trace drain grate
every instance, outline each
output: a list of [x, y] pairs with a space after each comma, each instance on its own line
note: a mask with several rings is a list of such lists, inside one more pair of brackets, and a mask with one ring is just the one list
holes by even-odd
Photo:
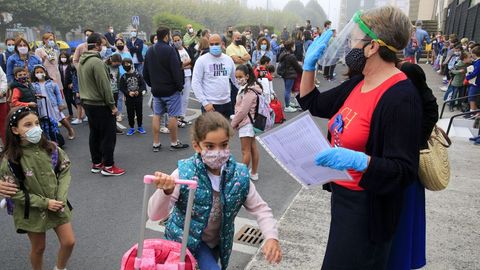
[[244, 225], [237, 233], [235, 236], [235, 242], [246, 245], [255, 247], [259, 247], [262, 243], [264, 239], [261, 230], [257, 227], [256, 227], [249, 225]]

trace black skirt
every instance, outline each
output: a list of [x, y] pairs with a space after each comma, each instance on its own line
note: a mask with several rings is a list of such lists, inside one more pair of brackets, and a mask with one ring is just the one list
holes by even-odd
[[331, 186], [332, 191], [331, 204], [331, 220], [329, 236], [327, 247], [322, 267], [322, 270], [333, 270], [337, 269], [348, 270], [379, 270], [386, 269], [391, 242], [373, 243], [369, 237], [369, 213], [368, 194], [363, 191], [354, 191], [332, 183]]

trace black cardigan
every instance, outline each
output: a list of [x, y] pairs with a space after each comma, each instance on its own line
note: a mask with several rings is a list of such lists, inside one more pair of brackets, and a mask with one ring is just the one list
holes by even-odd
[[[366, 154], [371, 157], [369, 165], [358, 185], [368, 193], [369, 207], [369, 215], [370, 239], [375, 242], [389, 241], [394, 234], [400, 215], [404, 191], [406, 187], [418, 178], [419, 150], [421, 131], [422, 108], [420, 98], [414, 85], [407, 79], [396, 84], [386, 91], [380, 99], [373, 113], [371, 121], [370, 132], [366, 146]], [[297, 98], [303, 110], [308, 110], [315, 116], [330, 119], [341, 107], [355, 86], [362, 80], [364, 76], [357, 76], [328, 91], [321, 93], [316, 89], [302, 98]]]
[[407, 62], [404, 62], [401, 66], [400, 70], [405, 73], [417, 89], [418, 92], [421, 98], [423, 115], [422, 122], [421, 149], [425, 149], [429, 147], [427, 142], [432, 132], [433, 128], [437, 122], [439, 117], [438, 109], [438, 105], [432, 91], [427, 84], [426, 80], [426, 76], [423, 70], [419, 65]]

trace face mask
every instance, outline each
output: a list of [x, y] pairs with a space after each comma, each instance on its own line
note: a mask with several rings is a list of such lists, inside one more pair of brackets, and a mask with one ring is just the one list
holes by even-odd
[[190, 28], [188, 31], [189, 33], [193, 33], [194, 32], [193, 28]]
[[131, 70], [132, 66], [123, 66], [123, 67], [126, 72], [129, 72]]
[[18, 47], [18, 52], [23, 55], [27, 54], [28, 52], [28, 48], [26, 47]]
[[8, 44], [7, 49], [10, 53], [13, 53], [14, 51], [15, 46], [13, 45], [9, 45]]
[[242, 41], [240, 40], [235, 40], [235, 44], [238, 46], [240, 46], [242, 43]]
[[49, 48], [50, 47], [54, 47], [55, 46], [55, 42], [53, 40], [49, 40], [47, 44]]
[[209, 50], [212, 55], [216, 56], [220, 56], [222, 54], [222, 50], [220, 45], [212, 45], [214, 46], [210, 46], [210, 50]]
[[67, 58], [60, 58], [60, 60], [62, 63], [66, 63], [67, 62]]
[[115, 31], [113, 29], [109, 29], [109, 32], [112, 33]]
[[260, 47], [262, 51], [266, 51], [267, 47], [267, 45], [261, 45]]
[[241, 78], [236, 80], [237, 84], [237, 85], [242, 86], [246, 85], [247, 81], [247, 79], [245, 78]]
[[229, 149], [225, 149], [223, 150], [202, 150], [201, 156], [202, 158], [203, 163], [207, 166], [212, 169], [218, 169], [222, 168], [222, 166], [226, 164], [229, 159], [230, 155], [230, 151]]
[[180, 40], [176, 42], [174, 42], [175, 49], [176, 48], [178, 49], [181, 48], [183, 44], [181, 40]]
[[137, 35], [137, 33], [135, 32], [131, 32], [130, 36], [131, 34], [131, 37], [135, 38]]
[[45, 79], [45, 73], [38, 73], [34, 75], [38, 78], [37, 79], [41, 80]]
[[24, 84], [28, 82], [28, 77], [20, 77], [16, 79], [19, 83]]
[[367, 60], [364, 53], [364, 50], [359, 48], [353, 48], [345, 57], [345, 62], [346, 64], [352, 72], [357, 73], [362, 73], [365, 66]]
[[117, 45], [117, 49], [120, 51], [123, 51], [124, 47], [124, 45], [120, 45], [118, 47]]
[[37, 144], [41, 139], [42, 133], [43, 132], [41, 128], [39, 126], [35, 126], [37, 127], [32, 128], [25, 133], [26, 140], [31, 143], [33, 144]]
[[105, 56], [107, 51], [107, 47], [106, 46], [102, 46], [102, 48], [100, 52], [100, 55], [103, 59]]

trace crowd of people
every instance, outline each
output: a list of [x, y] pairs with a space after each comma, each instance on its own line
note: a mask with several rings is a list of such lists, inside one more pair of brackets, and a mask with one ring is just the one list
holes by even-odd
[[[445, 92], [444, 97], [444, 101], [449, 101], [448, 106], [451, 112], [458, 110], [462, 112], [472, 111], [472, 113], [463, 116], [468, 119], [476, 119], [480, 117], [478, 112], [480, 101], [480, 75], [480, 43], [466, 38], [459, 38], [456, 34], [444, 35], [440, 32], [430, 34], [422, 29], [422, 21], [417, 21], [407, 46], [404, 51], [405, 59], [410, 62], [414, 63], [418, 63], [421, 56], [425, 52], [428, 64], [439, 74], [443, 76], [442, 80], [444, 85], [439, 89]], [[480, 138], [474, 137], [470, 140], [475, 141], [475, 145], [480, 145]]]
[[[56, 269], [65, 269], [75, 242], [67, 197], [70, 180], [70, 162], [63, 149], [59, 125], [67, 129], [69, 141], [75, 139], [75, 126], [88, 121], [91, 172], [109, 176], [120, 176], [127, 172], [116, 165], [114, 157], [117, 136], [124, 133], [118, 125], [126, 111], [129, 127], [125, 136], [147, 133], [143, 125], [144, 98], [150, 92], [149, 106], [153, 112], [152, 125], [152, 151], [161, 152], [160, 132], [170, 134], [170, 151], [186, 149], [191, 147], [178, 139], [178, 128], [192, 126], [194, 156], [179, 162], [179, 168], [171, 174], [155, 172], [155, 183], [158, 189], [150, 199], [148, 213], [152, 221], [170, 217], [166, 225], [165, 238], [181, 242], [188, 190], [174, 184], [176, 179], [197, 179], [199, 185], [188, 248], [196, 255], [200, 269], [227, 269], [232, 249], [235, 217], [242, 205], [255, 216], [266, 240], [263, 249], [268, 262], [280, 263], [282, 256], [276, 223], [271, 210], [255, 188], [254, 182], [259, 180], [259, 154], [255, 138], [258, 133], [253, 120], [264, 99], [269, 103], [277, 99], [272, 82], [275, 77], [282, 77], [285, 86], [283, 111], [289, 113], [308, 109], [313, 115], [329, 119], [329, 138], [334, 148], [319, 153], [312, 162], [319, 166], [349, 171], [354, 181], [336, 181], [324, 187], [332, 192], [332, 220], [323, 269], [410, 269], [425, 266], [425, 194], [417, 176], [419, 150], [426, 147], [426, 142], [438, 117], [438, 106], [421, 68], [417, 64], [425, 42], [429, 63], [443, 75], [448, 86], [445, 99], [453, 99], [468, 95], [470, 118], [479, 117], [477, 102], [480, 91], [480, 45], [451, 35], [447, 41], [441, 34], [430, 39], [418, 21], [414, 29], [405, 13], [394, 7], [383, 7], [356, 14], [338, 36], [327, 20], [322, 27], [313, 27], [308, 19], [305, 27], [297, 27], [290, 33], [285, 26], [279, 37], [266, 28], [257, 33], [245, 28], [241, 33], [230, 25], [223, 34], [186, 26], [184, 33], [160, 26], [147, 42], [138, 37], [138, 31], [133, 29], [127, 39], [110, 27], [105, 35], [88, 28], [84, 30], [85, 40], [72, 54], [57, 49], [53, 32], [42, 36], [43, 46], [32, 51], [26, 38], [6, 39], [7, 50], [0, 60], [0, 130], [3, 146], [0, 174], [0, 195], [9, 198], [5, 204], [14, 217], [17, 232], [28, 234], [32, 247], [31, 259], [32, 269], [41, 269], [46, 231], [53, 228], [59, 237], [60, 249]], [[317, 92], [319, 72], [329, 81], [335, 81], [335, 65], [342, 58], [348, 68], [348, 78], [339, 86], [325, 92]], [[186, 115], [191, 92], [201, 105], [202, 115], [192, 123]], [[235, 161], [229, 145], [235, 129], [241, 143], [242, 162]], [[404, 50], [405, 61], [397, 58], [397, 52]], [[459, 104], [452, 100], [451, 109]]]

